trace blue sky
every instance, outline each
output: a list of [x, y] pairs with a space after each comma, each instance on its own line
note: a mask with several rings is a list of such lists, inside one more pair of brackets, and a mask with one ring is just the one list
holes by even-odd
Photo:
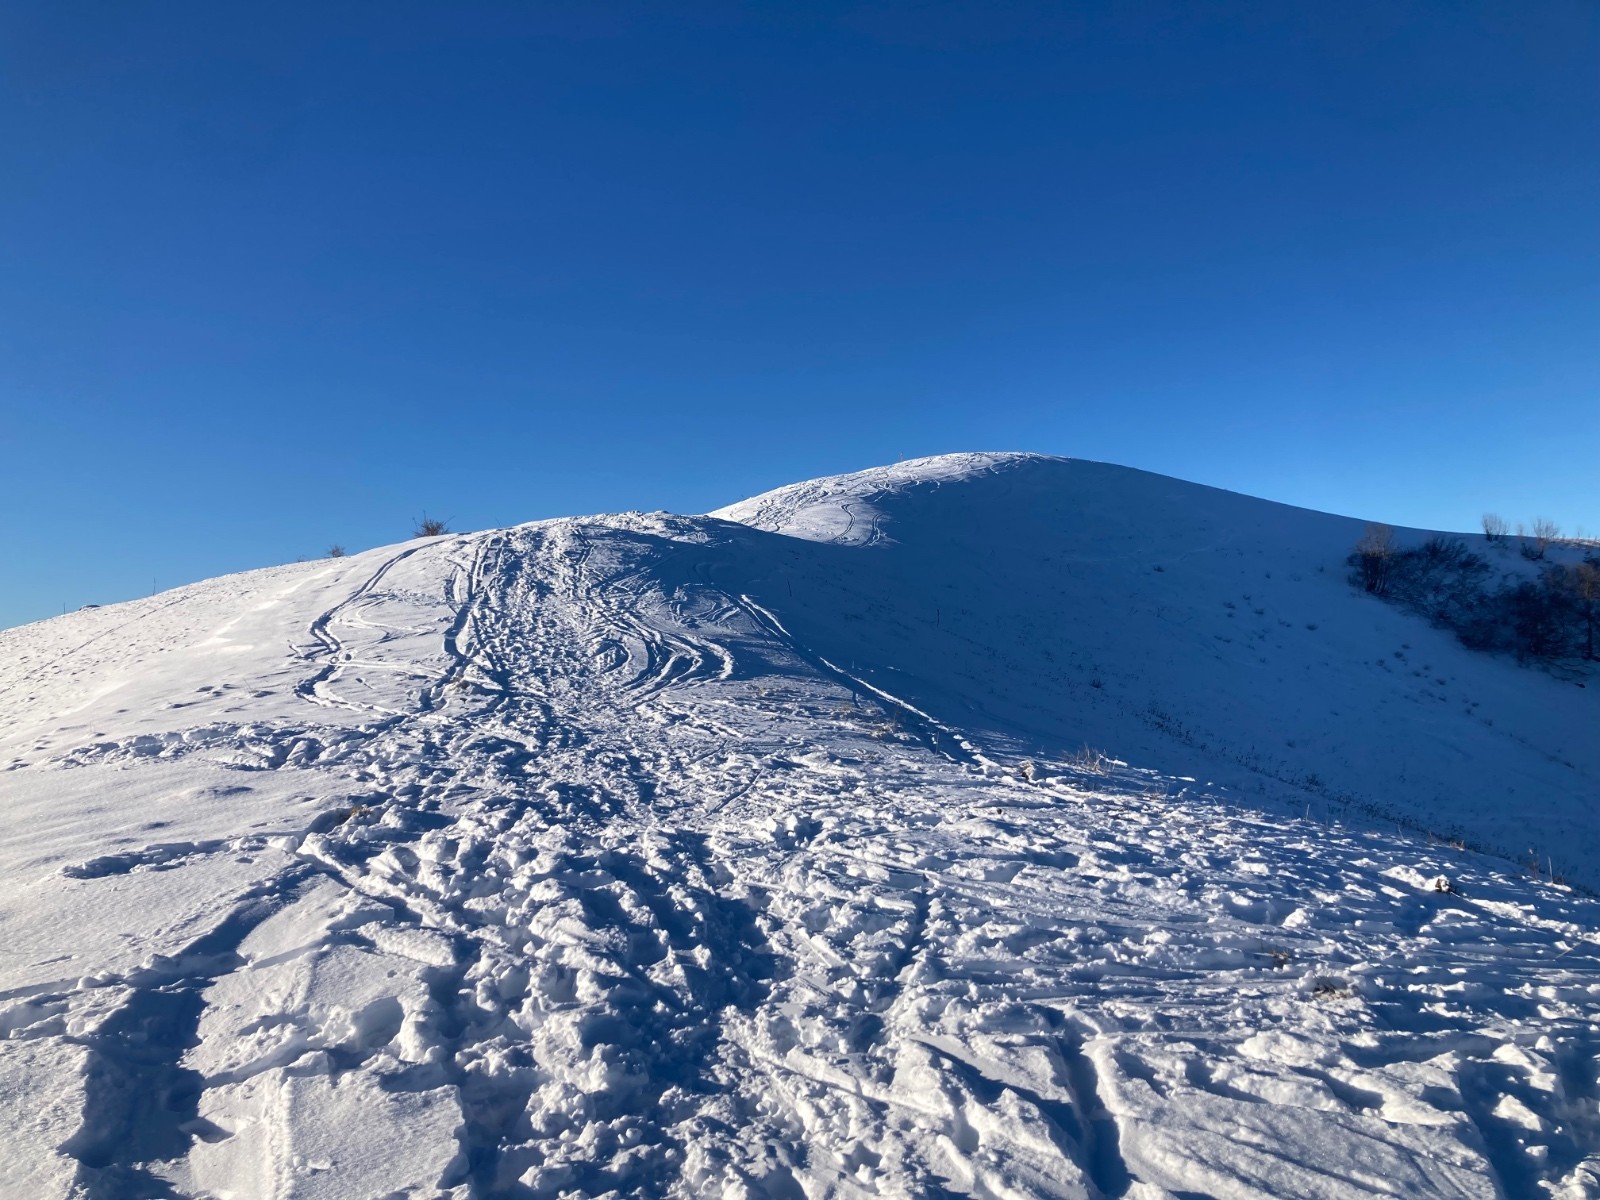
[[56, 0], [0, 9], [0, 496], [14, 516], [0, 531], [0, 626], [239, 569], [402, 539], [423, 510], [467, 528], [627, 507], [697, 512], [799, 478], [957, 449], [1025, 449], [1108, 460], [1294, 503], [1408, 524], [1470, 529], [1483, 509], [1600, 529], [1600, 9], [1586, 0], [1519, 2], [806, 4], [94, 4]]

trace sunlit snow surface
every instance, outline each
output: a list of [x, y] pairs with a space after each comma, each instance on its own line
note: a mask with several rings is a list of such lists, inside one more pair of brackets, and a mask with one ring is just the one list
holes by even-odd
[[[0, 634], [0, 1195], [24, 1197], [1027, 1196], [1600, 1196], [1600, 905], [1547, 875], [1600, 885], [1600, 691], [1480, 654], [1348, 587], [1342, 560], [1360, 525], [1094, 463], [970, 454], [795, 486], [703, 518], [635, 514], [548, 522], [250, 573]], [[1453, 849], [1455, 838], [1523, 859]]]

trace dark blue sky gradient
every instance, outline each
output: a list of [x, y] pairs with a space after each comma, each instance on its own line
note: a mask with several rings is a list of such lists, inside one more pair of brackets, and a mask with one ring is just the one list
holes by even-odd
[[1405, 523], [1469, 529], [1485, 508], [1600, 528], [1600, 7], [1588, 1], [1021, 4], [89, 4], [59, 0], [0, 9], [0, 493], [13, 515], [0, 534], [0, 626], [244, 567], [401, 539], [423, 509], [468, 528], [625, 507], [698, 511], [798, 478], [957, 449], [1028, 449], [1114, 461], [1285, 501]]

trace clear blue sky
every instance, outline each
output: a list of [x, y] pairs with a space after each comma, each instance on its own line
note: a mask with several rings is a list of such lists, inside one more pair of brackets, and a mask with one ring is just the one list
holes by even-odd
[[400, 540], [423, 509], [467, 529], [626, 507], [697, 512], [794, 479], [957, 449], [1027, 449], [1113, 461], [1299, 504], [1410, 524], [1469, 529], [1485, 508], [1600, 530], [1600, 15], [1592, 0], [829, 4], [107, 3], [37, 0], [0, 8], [0, 500], [0, 626], [246, 567]]

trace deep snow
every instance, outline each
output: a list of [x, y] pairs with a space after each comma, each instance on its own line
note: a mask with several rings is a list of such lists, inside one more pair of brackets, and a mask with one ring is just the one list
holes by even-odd
[[[1600, 885], [1596, 689], [1462, 649], [1447, 635], [1349, 588], [1343, 562], [1361, 524], [1101, 464], [1018, 455], [954, 455], [793, 486], [703, 517], [630, 514], [538, 523], [239, 575], [0, 633], [0, 1099], [0, 1194], [15, 1195], [283, 1197], [470, 1196], [1587, 1196], [1600, 1194], [1600, 904], [1512, 862], [1537, 856], [1579, 882]], [[1452, 837], [1504, 852], [1500, 859], [1451, 847]]]

